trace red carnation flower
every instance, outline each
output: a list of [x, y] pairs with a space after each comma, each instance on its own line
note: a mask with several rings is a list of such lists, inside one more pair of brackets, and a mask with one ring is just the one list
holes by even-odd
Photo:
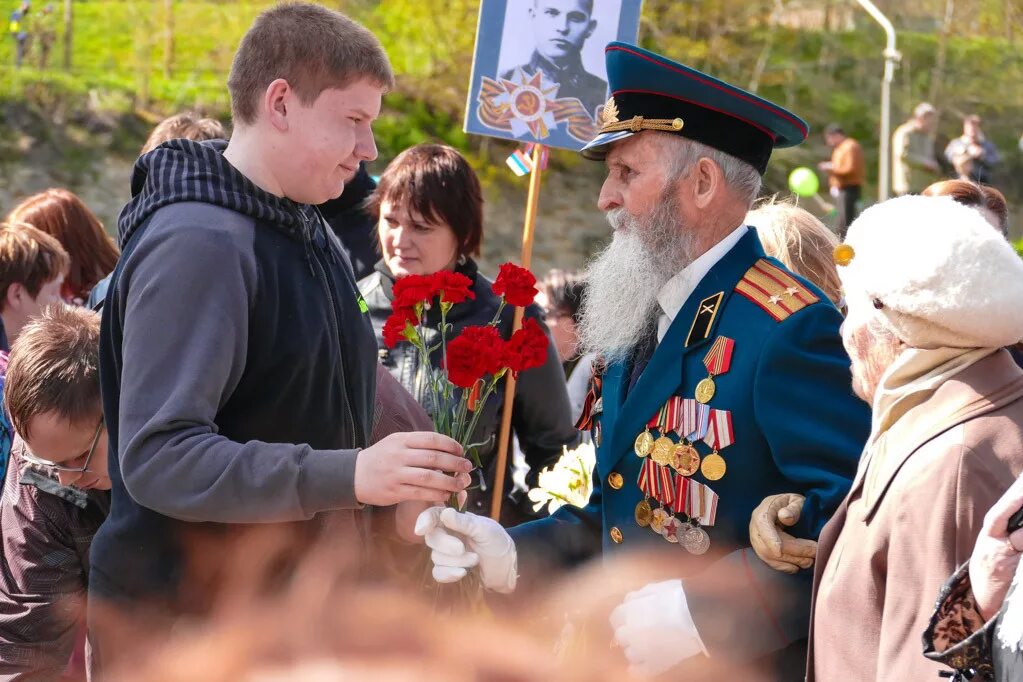
[[516, 373], [541, 366], [546, 362], [549, 339], [535, 319], [527, 318], [520, 329], [514, 333], [507, 343], [505, 351], [506, 363], [511, 370]]
[[393, 297], [392, 308], [396, 311], [400, 308], [413, 308], [417, 305], [430, 303], [437, 293], [436, 284], [433, 276], [419, 275], [407, 275], [396, 280], [393, 287]]
[[463, 302], [467, 299], [474, 299], [475, 295], [471, 289], [473, 282], [470, 278], [460, 273], [445, 270], [437, 272], [433, 276], [435, 289], [440, 293], [442, 302], [454, 304]]
[[447, 343], [447, 355], [443, 364], [451, 383], [462, 388], [471, 388], [476, 381], [485, 375], [498, 373], [504, 367], [505, 351], [505, 343], [496, 329], [490, 326], [481, 327], [471, 326], [465, 328], [460, 335]]
[[505, 263], [500, 268], [499, 274], [494, 283], [492, 288], [495, 294], [503, 297], [509, 305], [518, 306], [527, 306], [533, 303], [538, 292], [536, 288], [536, 278], [530, 271], [510, 263]]
[[414, 328], [418, 323], [418, 319], [414, 311], [410, 308], [398, 308], [387, 318], [382, 332], [385, 345], [389, 348], [393, 348], [398, 343], [403, 340], [409, 340], [408, 332], [410, 326], [413, 328], [411, 333], [415, 333]]

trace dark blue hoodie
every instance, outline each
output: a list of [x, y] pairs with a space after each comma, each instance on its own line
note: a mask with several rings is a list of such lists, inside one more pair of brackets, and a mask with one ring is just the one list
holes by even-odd
[[110, 441], [111, 513], [92, 544], [90, 592], [109, 599], [176, 598], [189, 547], [182, 538], [196, 534], [228, 539], [248, 524], [302, 521], [324, 511], [358, 508], [353, 481], [357, 449], [365, 446], [371, 427], [375, 389], [376, 343], [347, 258], [314, 209], [261, 191], [223, 158], [224, 142], [173, 140], [138, 159], [132, 181], [132, 200], [120, 213], [119, 236], [123, 251], [105, 300], [102, 327], [100, 376]]

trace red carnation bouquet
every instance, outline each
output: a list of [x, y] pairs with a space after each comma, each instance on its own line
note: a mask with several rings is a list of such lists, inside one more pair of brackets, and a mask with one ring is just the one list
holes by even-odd
[[[509, 372], [514, 374], [543, 365], [547, 357], [548, 339], [538, 323], [530, 318], [505, 341], [497, 327], [505, 306], [525, 306], [532, 303], [537, 293], [535, 276], [527, 270], [511, 263], [502, 265], [492, 288], [501, 300], [493, 319], [486, 326], [467, 326], [455, 338], [448, 338], [447, 317], [453, 306], [474, 298], [471, 279], [459, 273], [443, 271], [429, 275], [409, 275], [396, 280], [393, 289], [392, 312], [383, 329], [384, 342], [390, 349], [404, 339], [416, 348], [427, 379], [435, 411], [433, 418], [436, 431], [458, 441], [476, 466], [480, 466], [477, 448], [484, 444], [471, 442], [484, 405], [495, 391], [500, 380]], [[440, 308], [439, 342], [428, 345], [424, 333], [427, 328], [425, 312], [436, 305]], [[440, 353], [439, 369], [432, 362], [435, 353]], [[450, 506], [458, 506], [453, 498]]]

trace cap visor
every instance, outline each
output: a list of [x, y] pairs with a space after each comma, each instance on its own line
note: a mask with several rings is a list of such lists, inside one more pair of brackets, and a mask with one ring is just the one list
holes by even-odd
[[608, 146], [614, 142], [627, 138], [635, 134], [631, 131], [618, 131], [607, 133], [599, 134], [583, 147], [580, 152], [584, 158], [595, 160], [601, 160], [605, 157], [608, 150]]

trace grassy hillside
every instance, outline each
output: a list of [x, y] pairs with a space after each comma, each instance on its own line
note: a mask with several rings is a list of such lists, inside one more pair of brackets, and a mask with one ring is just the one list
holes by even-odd
[[[157, 0], [90, 0], [75, 3], [73, 69], [68, 71], [13, 70], [13, 39], [0, 39], [0, 176], [13, 191], [37, 186], [44, 179], [9, 181], [11, 168], [32, 166], [52, 179], [80, 189], [95, 182], [95, 168], [114, 160], [128, 165], [154, 119], [187, 107], [227, 119], [229, 102], [224, 84], [234, 49], [254, 16], [271, 2], [242, 0], [193, 0], [175, 2], [173, 58], [167, 62], [164, 3]], [[754, 15], [756, 3], [745, 3], [742, 17], [723, 14], [708, 23], [705, 10], [715, 2], [678, 3], [672, 0], [646, 0], [641, 35], [643, 44], [742, 86], [750, 87], [801, 114], [817, 131], [830, 121], [839, 121], [865, 145], [871, 182], [876, 181], [882, 34], [869, 20], [858, 21], [853, 31], [829, 32], [774, 28]], [[423, 140], [441, 139], [465, 150], [485, 181], [490, 203], [516, 206], [524, 181], [511, 178], [501, 162], [513, 147], [505, 142], [463, 135], [461, 128], [478, 8], [477, 0], [353, 0], [323, 3], [347, 11], [377, 33], [392, 57], [400, 87], [385, 100], [385, 114], [376, 126], [381, 155], [377, 170], [400, 150]], [[1023, 200], [1023, 165], [1016, 144], [1023, 122], [1023, 50], [1005, 38], [978, 37], [966, 29], [949, 39], [944, 75], [934, 77], [939, 38], [933, 33], [900, 32], [898, 45], [904, 56], [893, 89], [893, 127], [919, 101], [935, 94], [935, 104], [943, 110], [942, 132], [948, 136], [959, 135], [958, 116], [971, 111], [983, 115], [988, 133], [1006, 156], [999, 183], [1016, 206]], [[554, 154], [554, 172], [570, 169], [578, 196], [559, 197], [559, 202], [592, 206], [600, 169], [568, 153]], [[796, 165], [813, 165], [829, 153], [816, 133], [806, 145], [777, 154], [766, 179], [769, 189], [783, 190], [787, 173]], [[515, 233], [519, 218], [509, 212], [508, 225], [495, 228]], [[63, 57], [59, 40], [52, 61], [59, 67]]]

